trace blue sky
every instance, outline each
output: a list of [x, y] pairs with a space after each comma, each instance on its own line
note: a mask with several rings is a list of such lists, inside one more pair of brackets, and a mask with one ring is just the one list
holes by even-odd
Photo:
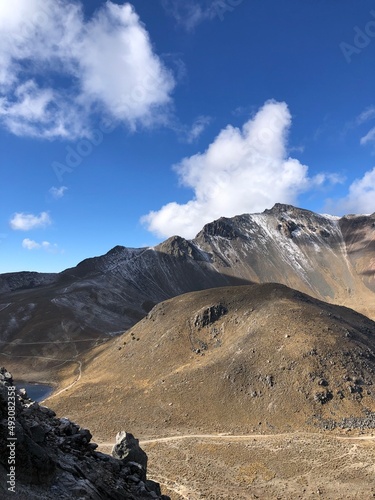
[[103, 254], [116, 245], [136, 247], [153, 245], [176, 233], [191, 239], [205, 223], [223, 216], [262, 211], [277, 202], [290, 203], [322, 213], [373, 213], [375, 209], [375, 70], [375, 7], [372, 1], [338, 0], [157, 0], [126, 2], [47, 0], [16, 0], [0, 3], [0, 272], [29, 271], [57, 272], [75, 265], [84, 258]]

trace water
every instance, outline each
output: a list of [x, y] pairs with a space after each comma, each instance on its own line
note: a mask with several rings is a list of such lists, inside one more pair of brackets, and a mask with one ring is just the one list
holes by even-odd
[[47, 398], [53, 391], [53, 387], [46, 384], [28, 383], [17, 382], [16, 386], [18, 389], [25, 388], [28, 396], [28, 397], [35, 401], [40, 402]]

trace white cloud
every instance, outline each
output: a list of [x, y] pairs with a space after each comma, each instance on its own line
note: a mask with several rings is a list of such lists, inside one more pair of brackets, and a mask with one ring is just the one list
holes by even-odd
[[297, 160], [287, 156], [287, 137], [291, 122], [291, 115], [285, 102], [267, 101], [255, 116], [246, 122], [241, 129], [229, 125], [222, 130], [205, 152], [184, 159], [174, 167], [182, 184], [194, 190], [194, 197], [187, 203], [182, 205], [172, 201], [159, 210], [151, 212], [141, 219], [150, 231], [161, 237], [166, 237], [176, 234], [189, 238], [193, 237], [206, 223], [222, 216], [230, 217], [241, 213], [261, 211], [277, 202], [288, 203], [296, 203], [299, 194], [328, 180], [327, 176], [308, 177], [308, 168]]
[[334, 185], [338, 184], [342, 184], [346, 181], [346, 177], [343, 175], [339, 173], [331, 173], [329, 174], [324, 174], [326, 179], [330, 184]]
[[375, 127], [374, 127], [364, 136], [360, 139], [360, 141], [361, 145], [365, 145], [372, 142], [375, 142]]
[[10, 227], [14, 230], [19, 230], [26, 231], [38, 228], [42, 228], [46, 227], [52, 223], [52, 220], [47, 212], [42, 212], [39, 216], [31, 214], [19, 213], [14, 214], [10, 221]]
[[0, 122], [14, 134], [52, 138], [56, 137], [73, 138], [90, 135], [90, 120], [94, 114], [99, 114], [105, 119], [125, 123], [134, 130], [139, 124], [147, 126], [166, 119], [170, 96], [175, 84], [173, 77], [154, 52], [147, 31], [130, 4], [119, 5], [108, 1], [97, 10], [91, 19], [84, 20], [81, 3], [68, 0], [17, 0], [16, 4], [8, 2], [0, 2]]
[[204, 131], [211, 121], [211, 117], [201, 115], [194, 122], [189, 130], [187, 130], [186, 135], [186, 142], [190, 144], [197, 140]]
[[57, 244], [53, 244], [47, 241], [44, 241], [40, 243], [37, 242], [28, 238], [24, 238], [22, 242], [22, 247], [28, 250], [38, 250], [42, 249], [50, 253], [55, 253], [59, 252]]
[[362, 124], [375, 117], [375, 106], [370, 106], [372, 107], [369, 107], [364, 111], [357, 117], [356, 122], [358, 125]]
[[204, 1], [204, 5], [200, 4], [195, 0], [162, 0], [162, 4], [166, 12], [176, 20], [177, 24], [183, 27], [188, 31], [192, 31], [203, 21], [211, 19], [215, 16], [215, 11], [212, 5], [218, 2], [208, 0]]
[[182, 123], [178, 120], [171, 121], [170, 125], [177, 135], [180, 141], [189, 144], [196, 142], [212, 121], [211, 117], [203, 115], [200, 115], [189, 125]]
[[52, 196], [53, 198], [58, 199], [62, 198], [64, 196], [65, 192], [68, 188], [66, 186], [62, 186], [58, 188], [54, 187], [50, 188], [49, 192]]
[[363, 177], [353, 181], [349, 188], [348, 195], [338, 200], [328, 200], [327, 205], [327, 209], [332, 213], [340, 215], [349, 214], [370, 214], [375, 212], [375, 167], [371, 170], [366, 172]]
[[29, 250], [37, 249], [41, 248], [41, 245], [33, 240], [29, 239], [30, 238], [26, 238], [22, 241], [22, 245], [24, 249], [25, 248]]
[[177, 25], [183, 27], [186, 31], [191, 32], [201, 23], [208, 20], [212, 20], [216, 18], [222, 21], [227, 13], [232, 11], [244, 0], [162, 0], [162, 4], [166, 12], [175, 19]]
[[[355, 125], [358, 126], [362, 125], [367, 122], [373, 120], [375, 117], [375, 106], [371, 106], [366, 109], [359, 115], [357, 117], [355, 121]], [[360, 143], [362, 145], [366, 145], [370, 143], [375, 143], [375, 127], [372, 127], [362, 138], [361, 136]]]
[[295, 152], [298, 153], [303, 153], [305, 150], [305, 146], [303, 145], [299, 145], [301, 146], [293, 146], [289, 148], [289, 153]]

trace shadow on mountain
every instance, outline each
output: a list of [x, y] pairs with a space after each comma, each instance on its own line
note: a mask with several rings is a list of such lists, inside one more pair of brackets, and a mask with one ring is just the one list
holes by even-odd
[[287, 205], [276, 204], [273, 208], [261, 214], [246, 214], [230, 218], [221, 218], [206, 225], [192, 241], [175, 235], [153, 248], [129, 248], [117, 246], [103, 256], [86, 259], [74, 267], [57, 274], [27, 273], [11, 273], [0, 275], [0, 336], [3, 357], [19, 360], [17, 368], [4, 358], [3, 362], [18, 376], [22, 360], [25, 367], [56, 366], [67, 360], [76, 361], [82, 353], [114, 336], [126, 331], [143, 318], [155, 304], [184, 293], [226, 286], [273, 282], [281, 283], [322, 300], [348, 305], [370, 316], [375, 314], [372, 308], [371, 255], [375, 247], [373, 239], [374, 216], [349, 216], [339, 219], [321, 215]]
[[[0, 295], [0, 303], [5, 305], [0, 312], [0, 322], [2, 347], [1, 360], [14, 372], [17, 377], [29, 372], [46, 372], [68, 360], [74, 363], [84, 353], [114, 336], [127, 330], [144, 317], [159, 302], [184, 293], [223, 286], [250, 284], [250, 280], [221, 274], [210, 267], [208, 255], [194, 255], [183, 239], [165, 244], [159, 249], [129, 249], [117, 247], [102, 257], [85, 260], [76, 267], [59, 273], [53, 284], [47, 274], [45, 286], [39, 279], [37, 287], [31, 288], [30, 276], [23, 274], [12, 281], [17, 290]], [[26, 278], [27, 283], [24, 287], [21, 280]]]

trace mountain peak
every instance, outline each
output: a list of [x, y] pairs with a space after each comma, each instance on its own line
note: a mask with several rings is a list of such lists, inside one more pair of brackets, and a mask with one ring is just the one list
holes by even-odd
[[267, 209], [262, 213], [266, 214], [275, 215], [279, 215], [284, 213], [288, 213], [290, 215], [295, 215], [303, 213], [304, 214], [313, 214], [315, 213], [306, 209], [299, 208], [289, 204], [276, 203], [271, 209]]
[[198, 261], [205, 260], [202, 255], [199, 249], [189, 240], [188, 240], [176, 235], [169, 238], [165, 241], [155, 247], [155, 250], [159, 251], [159, 252], [168, 254], [174, 257], [181, 259], [191, 258]]
[[128, 248], [120, 245], [116, 245], [116, 246], [112, 248], [112, 249], [108, 251], [106, 255], [116, 255], [120, 253], [122, 253]]
[[239, 232], [236, 227], [235, 218], [231, 219], [231, 218], [222, 217], [212, 222], [207, 224], [206, 224], [197, 236], [196, 239], [203, 236], [203, 238], [213, 236], [217, 236], [231, 240], [239, 236]]

